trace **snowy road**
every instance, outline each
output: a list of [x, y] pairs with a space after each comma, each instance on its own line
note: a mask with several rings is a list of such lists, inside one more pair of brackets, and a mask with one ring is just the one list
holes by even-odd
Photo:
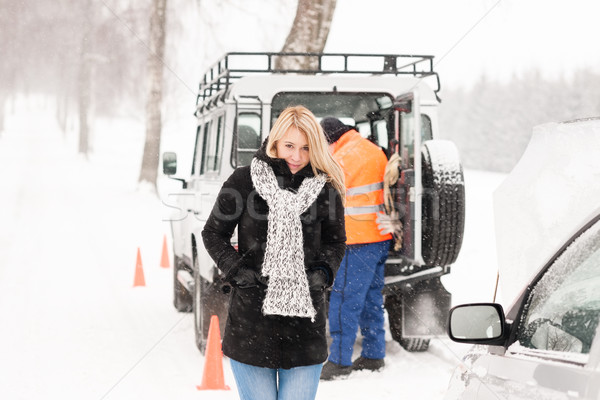
[[[236, 399], [237, 395], [228, 360], [224, 359], [225, 381], [233, 390], [200, 392], [195, 389], [201, 383], [204, 358], [193, 345], [192, 314], [178, 314], [171, 305], [172, 269], [158, 267], [163, 235], [170, 240], [168, 224], [162, 220], [165, 208], [156, 197], [135, 189], [142, 144], [142, 128], [136, 125], [123, 127], [110, 121], [98, 125], [95, 130], [93, 155], [87, 161], [76, 154], [76, 146], [72, 135], [64, 136], [55, 125], [52, 108], [39, 98], [36, 104], [16, 104], [16, 114], [7, 117], [6, 129], [0, 137], [0, 222], [0, 397], [4, 399], [199, 399]], [[408, 353], [388, 337], [386, 369], [379, 373], [355, 372], [347, 380], [321, 383], [317, 399], [441, 399], [453, 370], [466, 348], [453, 343], [446, 338], [432, 339], [430, 351], [423, 353]], [[489, 252], [489, 232], [475, 231], [490, 227], [473, 217], [472, 235], [467, 234], [459, 263], [445, 284], [459, 301], [489, 300], [490, 278], [496, 271], [485, 272], [480, 265], [481, 253]], [[146, 286], [132, 288], [137, 248], [141, 250]], [[493, 174], [469, 173], [466, 177], [486, 182], [485, 190], [492, 190], [501, 178]], [[474, 278], [486, 281], [475, 286], [470, 268], [478, 268]], [[488, 192], [471, 193], [466, 196], [487, 198]], [[491, 202], [477, 211], [486, 212], [491, 208]]]

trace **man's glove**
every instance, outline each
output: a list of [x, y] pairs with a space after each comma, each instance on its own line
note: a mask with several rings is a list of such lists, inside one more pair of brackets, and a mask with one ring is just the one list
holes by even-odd
[[328, 277], [325, 271], [320, 269], [307, 270], [307, 275], [309, 286], [309, 290], [314, 291], [323, 291], [327, 285], [328, 281]]
[[381, 234], [385, 234], [390, 233], [396, 236], [402, 236], [402, 223], [399, 218], [397, 211], [392, 211], [389, 215], [381, 212], [377, 214], [377, 218], [376, 221]]
[[402, 248], [403, 228], [402, 222], [400, 220], [398, 211], [393, 210], [389, 214], [378, 212], [376, 221], [381, 234], [391, 233], [394, 238], [394, 250], [398, 251]]
[[258, 272], [252, 269], [246, 268], [240, 268], [236, 274], [232, 279], [232, 285], [236, 287], [244, 289], [258, 286], [259, 283], [263, 285], [268, 285], [268, 278], [263, 276]]

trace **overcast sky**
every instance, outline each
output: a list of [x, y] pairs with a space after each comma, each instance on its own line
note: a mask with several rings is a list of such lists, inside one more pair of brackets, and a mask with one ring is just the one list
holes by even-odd
[[472, 84], [482, 73], [493, 79], [505, 79], [516, 73], [538, 68], [547, 76], [555, 77], [581, 67], [593, 67], [600, 72], [600, 53], [595, 42], [600, 36], [600, 0], [441, 0], [338, 0], [326, 51], [335, 52], [339, 51], [395, 53], [430, 54], [435, 56], [436, 66], [442, 76], [442, 85]]

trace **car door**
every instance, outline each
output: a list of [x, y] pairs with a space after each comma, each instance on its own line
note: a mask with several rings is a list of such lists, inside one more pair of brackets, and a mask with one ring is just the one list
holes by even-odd
[[[555, 260], [531, 284], [512, 329], [515, 340], [505, 351], [479, 357], [470, 368], [471, 387], [462, 398], [495, 399], [600, 399], [600, 374], [598, 360], [600, 356], [600, 339], [597, 333], [600, 314], [600, 223], [597, 216], [595, 222], [569, 243]], [[492, 353], [498, 348], [490, 347]]]
[[424, 264], [421, 253], [422, 249], [422, 209], [421, 205], [423, 193], [421, 162], [421, 146], [423, 139], [420, 129], [416, 128], [422, 126], [419, 99], [419, 92], [415, 90], [397, 97], [394, 102], [393, 109], [394, 142], [396, 149], [391, 149], [399, 154], [401, 162], [400, 168], [401, 172], [398, 183], [398, 194], [405, 198], [400, 202], [403, 206], [402, 214], [404, 215], [403, 222], [403, 256], [417, 266]]

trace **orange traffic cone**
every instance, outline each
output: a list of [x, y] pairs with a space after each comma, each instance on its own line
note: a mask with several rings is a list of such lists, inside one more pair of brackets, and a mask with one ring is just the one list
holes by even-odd
[[210, 321], [205, 358], [205, 362], [201, 386], [196, 386], [197, 390], [230, 390], [229, 386], [225, 385], [222, 360], [223, 354], [222, 355], [220, 332], [218, 316], [213, 314]]
[[167, 239], [165, 234], [163, 240], [162, 253], [161, 258], [160, 267], [167, 268], [171, 267], [170, 266], [167, 245]]
[[135, 271], [134, 282], [133, 287], [140, 286], [145, 286], [145, 280], [142, 263], [140, 249], [138, 246], [137, 253], [137, 257]]

